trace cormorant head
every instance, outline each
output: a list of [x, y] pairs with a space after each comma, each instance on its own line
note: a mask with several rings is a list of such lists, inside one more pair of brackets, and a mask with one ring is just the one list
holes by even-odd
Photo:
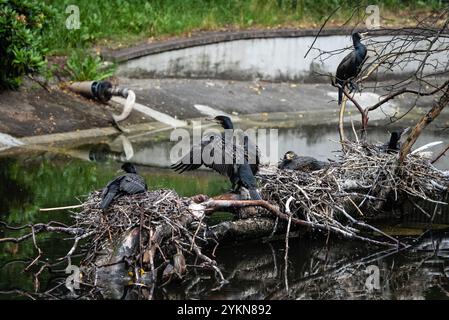
[[408, 128], [398, 130], [391, 133], [391, 140], [396, 139], [394, 140], [399, 141], [401, 139], [402, 135], [404, 135], [409, 131], [410, 127], [406, 127]]
[[221, 115], [216, 117], [212, 119], [211, 120], [216, 122], [221, 125], [224, 129], [233, 129], [233, 124], [230, 118], [226, 116]]
[[364, 32], [366, 33], [360, 33], [356, 32], [352, 34], [352, 37], [354, 46], [359, 43], [360, 43], [361, 39], [368, 33]]
[[137, 172], [133, 164], [127, 162], [125, 163], [121, 166], [121, 169], [127, 173], [137, 173]]
[[284, 160], [286, 160], [290, 161], [294, 159], [296, 157], [297, 157], [296, 153], [292, 151], [287, 151], [289, 152], [286, 152], [284, 156]]
[[391, 139], [397, 141], [399, 140], [402, 134], [402, 131], [393, 131], [391, 134]]

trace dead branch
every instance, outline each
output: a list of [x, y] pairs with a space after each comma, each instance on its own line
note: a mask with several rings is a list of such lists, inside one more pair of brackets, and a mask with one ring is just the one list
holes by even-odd
[[439, 160], [440, 158], [444, 156], [449, 149], [449, 145], [441, 151], [431, 162], [433, 164]]
[[439, 101], [422, 117], [414, 127], [401, 148], [399, 155], [398, 165], [401, 165], [404, 161], [406, 156], [409, 154], [412, 147], [418, 138], [424, 128], [426, 128], [441, 112], [446, 106], [449, 102], [449, 87], [446, 87], [444, 94], [440, 97]]

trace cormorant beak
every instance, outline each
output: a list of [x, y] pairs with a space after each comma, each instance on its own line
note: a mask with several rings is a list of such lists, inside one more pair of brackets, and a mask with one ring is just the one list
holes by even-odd
[[362, 39], [366, 37], [368, 34], [368, 32], [362, 32], [364, 33], [359, 33], [359, 35], [360, 35]]
[[213, 118], [207, 118], [204, 120], [214, 122], [218, 124], [219, 124], [221, 123], [217, 120]]
[[293, 159], [293, 155], [291, 153], [287, 153], [285, 156], [287, 160], [292, 160]]
[[405, 135], [406, 134], [410, 131], [410, 127], [408, 127], [404, 129], [403, 130], [401, 133], [401, 135]]

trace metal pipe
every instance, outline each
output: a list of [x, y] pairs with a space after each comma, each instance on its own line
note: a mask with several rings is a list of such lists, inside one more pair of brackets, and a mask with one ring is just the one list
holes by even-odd
[[129, 89], [127, 88], [122, 88], [115, 86], [113, 86], [111, 82], [107, 81], [84, 81], [82, 82], [75, 82], [70, 85], [69, 89], [74, 92], [82, 95], [88, 98], [96, 99], [104, 103], [110, 100], [112, 96], [120, 96], [126, 98], [128, 97]]

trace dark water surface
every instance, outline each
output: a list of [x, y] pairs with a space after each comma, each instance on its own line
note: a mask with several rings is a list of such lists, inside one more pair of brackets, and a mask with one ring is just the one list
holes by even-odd
[[[286, 299], [449, 299], [449, 232], [443, 230], [426, 232], [412, 249], [400, 252], [385, 251], [357, 242], [317, 239], [303, 236], [290, 239], [287, 274], [285, 274], [284, 239], [264, 243], [254, 242], [217, 247], [216, 259], [230, 284], [217, 288], [213, 275], [208, 273], [190, 273], [184, 281], [156, 289], [155, 296], [161, 299]], [[20, 153], [13, 156], [0, 156], [0, 220], [12, 225], [54, 221], [71, 224], [70, 212], [65, 211], [39, 212], [39, 208], [54, 207], [77, 204], [91, 191], [102, 188], [116, 173], [125, 156], [118, 146], [104, 145], [87, 145], [72, 151]], [[175, 189], [180, 195], [189, 196], [202, 193], [213, 196], [228, 190], [231, 185], [222, 177], [206, 171], [199, 171], [189, 174], [179, 175], [161, 167], [168, 166], [171, 142], [146, 142], [141, 140], [132, 143], [134, 155], [131, 161], [140, 164], [139, 171], [145, 178], [150, 189], [167, 188]], [[0, 243], [0, 297], [9, 299], [24, 298], [23, 292], [34, 292], [34, 280], [32, 274], [22, 270], [38, 254], [31, 240], [20, 243]], [[300, 128], [279, 131], [279, 155], [289, 150], [323, 159], [334, 157], [338, 144], [328, 139], [338, 140], [334, 129]], [[71, 241], [64, 241], [64, 236], [55, 234], [42, 234], [37, 236], [37, 242], [45, 258], [63, 257], [71, 247]], [[142, 289], [119, 284], [104, 297], [117, 298], [140, 299], [146, 297]], [[66, 277], [63, 264], [53, 272], [44, 271], [40, 279], [40, 291], [45, 291]], [[412, 236], [427, 230], [427, 226], [402, 225], [390, 228], [391, 233]], [[417, 146], [436, 140], [447, 141], [447, 136], [425, 133], [418, 142]], [[374, 141], [384, 141], [388, 135], [382, 130], [373, 130], [369, 136]], [[21, 233], [6, 231], [0, 224], [0, 237], [15, 236]], [[449, 161], [447, 157], [437, 164], [440, 169], [449, 169]], [[227, 217], [219, 214], [211, 219], [217, 221]], [[431, 150], [437, 153], [447, 142]], [[372, 274], [379, 275], [374, 282]]]

